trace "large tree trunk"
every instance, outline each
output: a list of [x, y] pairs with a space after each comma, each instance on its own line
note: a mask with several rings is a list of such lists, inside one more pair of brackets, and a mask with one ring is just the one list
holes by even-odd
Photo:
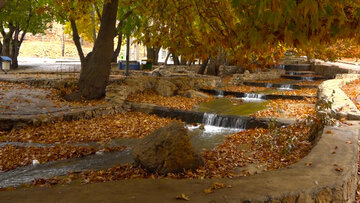
[[175, 65], [180, 65], [180, 61], [177, 55], [173, 54], [172, 53], [174, 64]]
[[199, 71], [198, 69], [198, 74], [202, 74], [203, 75], [204, 74], [209, 61], [209, 58], [208, 58], [204, 60], [203, 61], [202, 66], [201, 64]]
[[225, 63], [225, 54], [220, 48], [218, 56], [214, 59], [213, 57], [210, 58], [210, 62], [207, 71], [206, 75], [212, 75], [217, 76], [219, 73], [219, 67]]
[[153, 47], [147, 47], [147, 58], [149, 61], [150, 59], [153, 65], [158, 65], [158, 57], [160, 49], [161, 48]]
[[187, 60], [182, 56], [181, 55], [181, 60], [180, 64], [183, 65], [187, 65]]
[[0, 9], [4, 8], [6, 4], [6, 0], [0, 0]]
[[111, 62], [114, 50], [113, 49], [114, 46], [115, 28], [118, 6], [118, 0], [112, 0], [112, 1], [104, 5], [103, 10], [101, 21], [100, 29], [96, 40], [92, 52], [88, 54], [82, 63], [82, 65], [79, 82], [79, 92], [82, 97], [86, 99], [99, 99], [105, 97], [105, 91], [109, 78], [111, 66]]

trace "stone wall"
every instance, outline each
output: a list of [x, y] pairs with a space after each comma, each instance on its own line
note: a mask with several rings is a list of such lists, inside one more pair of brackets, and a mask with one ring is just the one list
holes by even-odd
[[319, 112], [322, 113], [326, 113], [332, 117], [339, 118], [346, 118], [350, 120], [360, 120], [360, 112], [354, 103], [348, 97], [342, 90], [342, 87], [348, 83], [349, 83], [360, 78], [360, 75], [356, 74], [341, 74], [336, 76], [336, 78], [332, 80], [328, 80], [322, 83], [319, 87], [318, 96], [319, 100], [318, 104], [332, 102], [331, 109], [329, 109], [325, 112]]
[[315, 72], [316, 75], [321, 75], [330, 78], [335, 78], [337, 74], [341, 74], [350, 73], [351, 71], [352, 70], [344, 69], [343, 69], [338, 66], [332, 65], [316, 64], [312, 64], [311, 69], [311, 70]]
[[244, 82], [248, 81], [267, 80], [272, 80], [281, 78], [281, 75], [285, 74], [285, 70], [277, 69], [272, 69], [264, 72], [260, 72], [250, 73], [249, 71], [245, 71], [244, 74], [234, 74], [232, 79], [231, 84], [236, 85], [240, 85]]
[[175, 76], [173, 77], [129, 77], [119, 83], [113, 83], [107, 86], [106, 93], [106, 100], [112, 102], [119, 104], [123, 104], [127, 97], [137, 92], [141, 92], [152, 89], [156, 91], [163, 96], [170, 96], [189, 90], [197, 90], [203, 88], [214, 88], [220, 85], [221, 81], [219, 77], [205, 76], [198, 77], [180, 76]]

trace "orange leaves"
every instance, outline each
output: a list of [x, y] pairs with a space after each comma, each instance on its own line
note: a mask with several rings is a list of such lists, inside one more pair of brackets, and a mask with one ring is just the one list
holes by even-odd
[[359, 110], [360, 108], [360, 103], [358, 99], [358, 98], [360, 95], [360, 79], [358, 79], [344, 86], [342, 89], [345, 93], [354, 103], [357, 107]]
[[33, 163], [33, 160], [37, 160], [41, 163], [44, 163], [50, 161], [66, 159], [70, 158], [87, 156], [96, 152], [96, 149], [92, 147], [77, 147], [71, 146], [57, 145], [54, 147], [17, 147], [9, 145], [5, 145], [7, 146], [0, 148], [0, 171], [7, 171], [15, 168], [21, 166], [25, 166]]
[[258, 112], [253, 116], [260, 117], [273, 117], [288, 118], [292, 118], [303, 119], [316, 113], [315, 106], [315, 99], [308, 99], [308, 101], [287, 100], [279, 99], [277, 100], [273, 100], [267, 105], [267, 109]]
[[83, 142], [105, 142], [112, 139], [123, 138], [140, 138], [150, 134], [152, 132], [161, 127], [165, 126], [173, 120], [169, 119], [156, 117], [158, 116], [130, 112], [128, 113], [99, 117], [89, 120], [82, 120], [66, 122], [61, 122], [53, 124], [45, 125], [38, 127], [28, 127], [24, 129], [14, 130], [8, 133], [6, 132], [0, 132], [0, 141], [30, 142], [43, 143], [60, 143]]

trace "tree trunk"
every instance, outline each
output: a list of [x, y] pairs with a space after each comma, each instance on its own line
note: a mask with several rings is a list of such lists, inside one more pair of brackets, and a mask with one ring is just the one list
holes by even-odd
[[165, 60], [164, 65], [166, 66], [169, 58], [171, 54], [172, 53], [168, 53]]
[[6, 0], [0, 0], [0, 9], [4, 8], [6, 4]]
[[121, 50], [122, 40], [122, 33], [121, 31], [118, 35], [118, 41], [117, 46], [113, 54], [112, 58], [112, 62], [115, 62], [116, 64], [117, 60], [117, 59], [119, 55]]
[[202, 74], [203, 75], [204, 74], [209, 61], [209, 58], [208, 58], [204, 60], [199, 70], [198, 69], [198, 74]]
[[177, 56], [174, 54], [172, 54], [174, 63], [174, 65], [180, 65], [180, 61], [178, 57], [179, 56]]
[[114, 50], [113, 49], [114, 46], [115, 28], [118, 6], [118, 0], [112, 0], [111, 2], [104, 4], [103, 11], [101, 21], [100, 29], [96, 40], [92, 52], [88, 54], [82, 63], [82, 67], [80, 75], [79, 84], [79, 92], [82, 97], [86, 99], [99, 99], [104, 97], [106, 88], [109, 78], [111, 66], [111, 62]]
[[158, 65], [158, 56], [160, 49], [161, 48], [151, 47], [147, 47], [147, 58], [149, 61], [150, 59], [153, 65]]
[[187, 61], [182, 55], [180, 64], [183, 65], [187, 65]]

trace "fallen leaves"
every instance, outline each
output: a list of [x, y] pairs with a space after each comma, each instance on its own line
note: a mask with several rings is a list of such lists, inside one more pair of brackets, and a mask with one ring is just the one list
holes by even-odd
[[257, 112], [257, 113], [253, 114], [253, 116], [258, 117], [268, 117], [289, 118], [304, 119], [308, 117], [308, 116], [312, 116], [316, 114], [315, 104], [316, 100], [315, 98], [309, 98], [306, 100], [285, 100], [283, 99], [271, 100], [266, 109]]
[[150, 90], [151, 91], [147, 91], [134, 94], [129, 96], [127, 100], [132, 102], [141, 103], [146, 103], [155, 104], [161, 106], [184, 110], [193, 110], [194, 106], [204, 102], [209, 102], [213, 99], [211, 98], [190, 98], [184, 97], [177, 95], [178, 96], [167, 97], [161, 96], [157, 94], [154, 91]]
[[350, 98], [360, 111], [360, 100], [358, 98], [360, 95], [360, 79], [354, 81], [350, 83], [349, 83], [342, 88], [342, 89], [346, 95]]
[[157, 116], [136, 112], [129, 112], [127, 113], [97, 117], [90, 120], [64, 121], [52, 124], [44, 125], [37, 127], [32, 126], [18, 130], [13, 130], [10, 132], [0, 132], [0, 142], [23, 142], [46, 143], [63, 143], [86, 142], [106, 142], [112, 139], [123, 138], [140, 138], [150, 134], [157, 129], [166, 125], [173, 121], [173, 120], [166, 118], [161, 118]]
[[178, 200], [181, 200], [190, 201], [190, 198], [189, 197], [182, 193], [176, 196], [177, 201]]
[[45, 162], [71, 158], [87, 156], [96, 152], [96, 149], [92, 147], [80, 147], [59, 145], [52, 147], [23, 147], [8, 145], [0, 148], [0, 172], [8, 171], [20, 166], [25, 166], [33, 163], [34, 160], [36, 160], [40, 163], [47, 163]]
[[224, 183], [214, 182], [209, 188], [205, 189], [204, 188], [204, 193], [206, 194], [210, 194], [215, 192], [215, 190], [221, 189], [227, 187], [227, 188], [231, 188], [233, 186], [229, 185], [225, 185]]

